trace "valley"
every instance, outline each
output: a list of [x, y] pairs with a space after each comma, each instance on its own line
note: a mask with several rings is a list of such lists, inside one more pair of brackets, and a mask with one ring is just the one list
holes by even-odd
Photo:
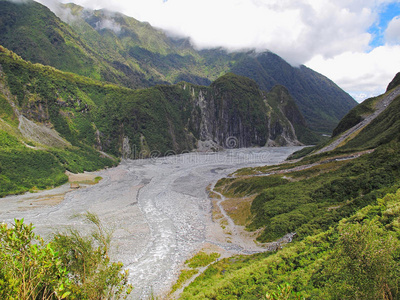
[[[358, 103], [330, 79], [302, 64], [285, 60], [269, 48], [201, 48], [188, 36], [180, 36], [118, 12], [55, 2], [47, 6], [32, 0], [0, 0], [0, 299], [144, 299], [243, 299], [247, 300], [336, 299], [400, 299], [400, 72], [395, 76], [383, 93]], [[368, 95], [364, 79], [369, 78], [368, 88], [381, 85], [380, 76], [365, 74], [347, 87], [363, 83], [363, 97]], [[360, 71], [348, 64], [340, 72]], [[289, 51], [301, 51], [303, 40]], [[290, 37], [283, 32], [277, 32], [282, 41]], [[323, 40], [310, 44], [315, 51]], [[336, 49], [323, 41], [324, 48]], [[373, 63], [384, 67], [383, 61]], [[164, 0], [166, 6], [173, 2]]]
[[[241, 167], [270, 165], [281, 162], [289, 155], [302, 147], [285, 147], [281, 148], [259, 148], [235, 149], [212, 153], [192, 153], [153, 159], [135, 160], [125, 160], [117, 167], [95, 172], [94, 175], [104, 177], [98, 184], [66, 193], [65, 198], [62, 202], [51, 205], [31, 206], [33, 194], [6, 197], [0, 199], [0, 220], [11, 223], [16, 216], [36, 225], [36, 233], [48, 237], [54, 232], [70, 226], [85, 232], [86, 225], [78, 216], [88, 211], [96, 213], [107, 226], [114, 229], [112, 244], [114, 249], [112, 256], [115, 260], [121, 261], [130, 272], [130, 282], [134, 285], [133, 299], [147, 299], [152, 293], [165, 296], [176, 279], [183, 262], [206, 245], [216, 247], [225, 257], [235, 254], [250, 254], [261, 250], [255, 244], [242, 241], [238, 235], [230, 236], [225, 235], [220, 225], [211, 221], [211, 203], [206, 191], [207, 186]], [[46, 194], [50, 196], [62, 193], [63, 186], [54, 191], [41, 191], [37, 195]]]

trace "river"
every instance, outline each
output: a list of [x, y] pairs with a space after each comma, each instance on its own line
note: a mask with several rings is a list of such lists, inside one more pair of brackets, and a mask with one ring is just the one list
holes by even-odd
[[[123, 160], [119, 166], [94, 173], [104, 178], [96, 185], [68, 192], [68, 186], [32, 194], [5, 197], [0, 199], [0, 221], [11, 223], [14, 218], [23, 218], [27, 222], [31, 222], [35, 225], [37, 233], [44, 236], [50, 236], [52, 232], [71, 226], [83, 231], [87, 230], [87, 224], [77, 216], [88, 211], [96, 213], [105, 225], [114, 230], [112, 245], [112, 256], [114, 260], [122, 261], [130, 273], [130, 281], [135, 288], [131, 299], [146, 299], [150, 294], [161, 295], [169, 290], [176, 279], [183, 262], [202, 247], [204, 243], [214, 243], [228, 251], [240, 251], [240, 247], [232, 243], [222, 243], [215, 238], [216, 230], [211, 218], [211, 202], [207, 194], [206, 187], [239, 168], [251, 166], [258, 166], [279, 163], [301, 147], [264, 148], [235, 149], [212, 153], [191, 153], [160, 158], [136, 160]], [[39, 205], [40, 199], [48, 198], [65, 193], [62, 202], [45, 202]]]

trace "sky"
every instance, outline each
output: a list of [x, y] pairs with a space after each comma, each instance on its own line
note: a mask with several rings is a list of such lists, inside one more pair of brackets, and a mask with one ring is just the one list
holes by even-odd
[[[152, 26], [165, 30], [169, 35], [179, 37], [189, 37], [194, 47], [198, 49], [222, 47], [230, 51], [236, 51], [254, 49], [261, 52], [268, 50], [277, 54], [294, 66], [303, 64], [324, 75], [332, 80], [359, 102], [367, 98], [383, 93], [389, 83], [400, 69], [400, 0], [113, 0], [60, 0], [65, 3], [72, 2], [93, 9], [105, 8], [113, 11], [117, 11], [142, 21], [149, 22]], [[46, 5], [51, 0], [36, 0]]]

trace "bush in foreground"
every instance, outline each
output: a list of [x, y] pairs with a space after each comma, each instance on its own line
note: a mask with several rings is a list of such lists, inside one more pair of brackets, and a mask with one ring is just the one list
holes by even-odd
[[33, 233], [33, 224], [25, 225], [23, 220], [16, 220], [12, 227], [3, 223], [0, 227], [0, 263], [2, 267], [0, 271], [0, 299], [7, 299], [107, 299], [124, 299], [130, 294], [132, 287], [127, 283], [128, 272], [123, 270], [122, 263], [111, 262], [108, 255], [111, 235], [102, 225], [97, 216], [87, 213], [86, 218], [96, 227], [90, 236], [84, 236], [74, 230], [64, 233], [59, 233], [49, 242], [45, 244], [44, 239]]

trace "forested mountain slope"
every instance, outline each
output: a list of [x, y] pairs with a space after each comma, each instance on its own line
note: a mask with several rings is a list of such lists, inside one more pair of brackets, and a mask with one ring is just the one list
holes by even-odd
[[[248, 78], [229, 73], [220, 78], [207, 87], [183, 82], [175, 85], [161, 85], [150, 88], [134, 90], [94, 80], [71, 73], [66, 73], [47, 66], [26, 62], [14, 53], [0, 46], [1, 102], [0, 110], [1, 132], [4, 137], [1, 150], [8, 155], [9, 159], [1, 161], [3, 179], [11, 184], [15, 184], [15, 179], [11, 180], [7, 172], [12, 172], [13, 148], [32, 153], [45, 153], [62, 152], [75, 153], [74, 158], [69, 161], [60, 160], [59, 170], [81, 171], [103, 167], [113, 163], [104, 152], [118, 157], [131, 158], [143, 158], [151, 156], [159, 156], [193, 150], [214, 150], [229, 148], [274, 145], [287, 145], [300, 144], [295, 131], [307, 132], [304, 119], [285, 87], [277, 86], [269, 93], [261, 91], [255, 82]], [[25, 174], [22, 170], [18, 176], [23, 181]], [[299, 140], [306, 139], [308, 135], [301, 134]], [[10, 189], [3, 184], [4, 193]], [[58, 153], [55, 161], [57, 165]]]
[[293, 97], [311, 129], [318, 132], [330, 133], [343, 115], [356, 105], [355, 101], [327, 78], [303, 66], [295, 69], [274, 53], [267, 52], [258, 54], [251, 51], [244, 53], [229, 53], [220, 49], [195, 51], [186, 39], [177, 40], [169, 37], [161, 31], [155, 29], [148, 24], [120, 14], [101, 10], [93, 11], [69, 3], [58, 10], [58, 15], [69, 24], [63, 22], [44, 6], [32, 1], [25, 1], [18, 4], [4, 0], [0, 0], [0, 38], [1, 44], [27, 60], [52, 66], [58, 69], [75, 73], [96, 79], [116, 83], [130, 88], [147, 87], [162, 83], [176, 83], [180, 81], [187, 81], [195, 84], [208, 85], [223, 74], [231, 72], [254, 79], [262, 90], [268, 91], [277, 84], [285, 86]]

